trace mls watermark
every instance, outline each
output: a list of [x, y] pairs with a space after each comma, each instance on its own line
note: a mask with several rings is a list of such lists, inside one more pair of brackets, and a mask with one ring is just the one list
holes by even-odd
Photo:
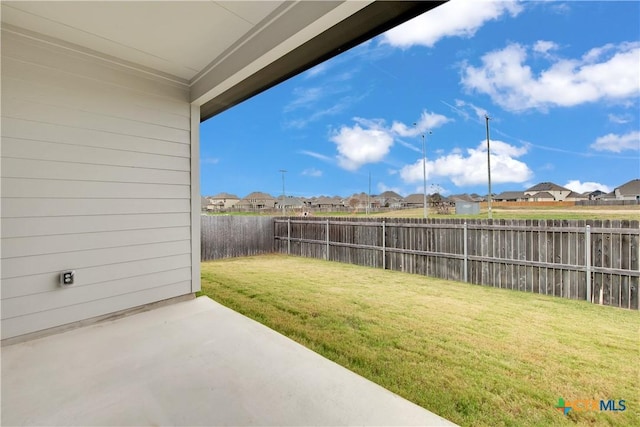
[[565, 401], [563, 398], [559, 398], [555, 408], [560, 411], [566, 416], [571, 411], [600, 411], [621, 412], [626, 410], [626, 405], [625, 400], [613, 400], [577, 399]]

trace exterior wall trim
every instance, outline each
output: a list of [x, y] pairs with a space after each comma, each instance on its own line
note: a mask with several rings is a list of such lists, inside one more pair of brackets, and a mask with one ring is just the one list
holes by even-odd
[[200, 218], [201, 212], [200, 177], [200, 138], [199, 134], [200, 124], [200, 106], [191, 103], [191, 131], [190, 135], [191, 157], [191, 243], [192, 270], [191, 292], [197, 292], [201, 290], [200, 273], [201, 249], [200, 234], [201, 222]]
[[195, 294], [187, 294], [154, 302], [140, 306], [126, 309], [103, 315], [81, 320], [67, 324], [53, 327], [4, 339], [0, 341], [2, 347], [29, 341], [54, 335], [98, 323], [116, 320], [121, 318], [152, 310], [161, 307], [181, 302], [191, 300], [195, 298]]

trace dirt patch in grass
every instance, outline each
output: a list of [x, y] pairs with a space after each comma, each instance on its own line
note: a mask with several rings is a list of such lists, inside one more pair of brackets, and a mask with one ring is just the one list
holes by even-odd
[[[202, 263], [202, 286], [204, 294], [284, 334], [317, 352], [431, 411], [462, 425], [610, 425], [628, 426], [638, 424], [640, 359], [639, 348], [640, 317], [638, 312], [592, 305], [584, 302], [465, 284], [403, 273], [309, 259], [281, 256], [263, 256]], [[565, 416], [554, 408], [560, 397], [568, 401], [578, 399], [625, 399], [627, 410], [622, 412], [574, 411]]]

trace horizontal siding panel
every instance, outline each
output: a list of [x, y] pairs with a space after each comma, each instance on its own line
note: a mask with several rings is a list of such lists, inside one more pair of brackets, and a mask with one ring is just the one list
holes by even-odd
[[190, 185], [190, 171], [179, 171], [105, 165], [86, 164], [56, 161], [23, 159], [3, 158], [1, 172], [2, 177], [17, 178], [42, 179], [77, 180], [112, 182], [151, 183], [181, 185]]
[[98, 316], [104, 315], [118, 311], [136, 307], [154, 302], [192, 293], [190, 281], [185, 281], [165, 286], [153, 288], [92, 301], [70, 307], [66, 307], [12, 318], [2, 322], [2, 339], [8, 338], [46, 329], [54, 326], [63, 325]]
[[[2, 157], [1, 161], [2, 228], [2, 259], [0, 267], [2, 278], [2, 331], [5, 338], [69, 323], [177, 296], [191, 293], [192, 258], [191, 213], [191, 111], [188, 86], [49, 43], [2, 31]], [[76, 270], [76, 285], [64, 289], [59, 286], [59, 272], [67, 269]]]
[[191, 253], [191, 247], [190, 240], [147, 244], [116, 248], [96, 249], [77, 252], [70, 252], [5, 259], [2, 259], [1, 271], [2, 279], [27, 275], [33, 275], [45, 273], [55, 273], [67, 269], [78, 270], [84, 268], [120, 263], [138, 260], [149, 259]]
[[149, 184], [127, 183], [94, 182], [82, 181], [29, 179], [13, 178], [2, 178], [2, 193], [4, 197], [27, 198], [45, 197], [62, 198], [142, 198], [179, 198], [190, 199], [190, 186], [184, 185]]
[[190, 159], [186, 158], [144, 153], [139, 153], [95, 147], [85, 147], [80, 145], [62, 144], [12, 138], [3, 138], [2, 153], [3, 158], [17, 158], [35, 160], [42, 160], [118, 166], [137, 167], [157, 169], [190, 171]]
[[133, 230], [90, 233], [70, 234], [30, 237], [2, 238], [2, 256], [6, 259], [17, 257], [51, 254], [59, 252], [73, 252], [97, 249], [125, 247], [135, 245], [186, 240], [190, 239], [190, 227], [173, 227], [175, 228]]
[[190, 213], [156, 213], [154, 214], [108, 215], [90, 216], [37, 217], [23, 218], [3, 218], [1, 224], [3, 238], [25, 237], [80, 233], [86, 233], [142, 229], [190, 226]]
[[2, 198], [2, 218], [42, 217], [111, 215], [128, 214], [182, 213], [187, 213], [191, 211], [190, 200], [184, 199], [125, 199], [121, 198], [109, 199], [100, 199], [48, 198], [29, 199], [23, 198]]
[[7, 117], [44, 122], [97, 130], [108, 131], [175, 142], [190, 143], [190, 130], [177, 129], [159, 125], [143, 123], [134, 119], [124, 119], [86, 112], [78, 108], [72, 108], [59, 105], [30, 101], [20, 98], [2, 95], [2, 114]]
[[132, 89], [144, 95], [152, 95], [159, 98], [159, 104], [172, 113], [189, 116], [189, 90], [187, 86], [118, 65], [66, 49], [26, 38], [18, 35], [2, 31], [2, 55], [6, 58], [23, 61], [33, 66], [67, 73], [78, 78], [89, 78], [101, 85], [105, 84]]
[[2, 299], [2, 321], [16, 317], [85, 303], [96, 300], [148, 289], [155, 287], [160, 287], [190, 280], [191, 274], [191, 268], [182, 268], [169, 271], [134, 277], [109, 282], [77, 287], [74, 285], [49, 292], [21, 297], [6, 299]]
[[[172, 256], [140, 260], [126, 262], [114, 264], [83, 268], [76, 271], [76, 281], [72, 287], [79, 287], [124, 279], [183, 268], [191, 268], [191, 254], [181, 254]], [[13, 298], [53, 291], [60, 289], [58, 272], [3, 279], [2, 284], [2, 298]]]
[[[120, 151], [146, 153], [166, 156], [190, 158], [190, 145], [182, 142], [170, 142], [154, 139], [117, 133], [71, 127], [28, 120], [8, 118], [3, 117], [2, 122], [1, 134], [3, 139], [14, 138], [20, 141], [36, 141], [69, 144], [85, 147], [107, 148], [112, 151]], [[60, 144], [55, 146], [59, 148]]]
[[[190, 125], [189, 115], [174, 114], [163, 111], [157, 107], [165, 100], [160, 98], [134, 92], [123, 88], [112, 86], [106, 86], [96, 81], [41, 67], [35, 67], [31, 64], [9, 59], [3, 60], [2, 67], [4, 85], [2, 95], [12, 97], [16, 96], [35, 101], [53, 101], [57, 104], [75, 108], [80, 104], [85, 111], [125, 118], [134, 116], [141, 121], [154, 124], [159, 124], [180, 129], [188, 129]], [[106, 91], [110, 95], [104, 97]]]

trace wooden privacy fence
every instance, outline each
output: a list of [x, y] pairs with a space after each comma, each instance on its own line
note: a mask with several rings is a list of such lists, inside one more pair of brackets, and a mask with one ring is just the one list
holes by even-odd
[[416, 219], [276, 218], [274, 230], [275, 248], [277, 252], [407, 272], [497, 287], [574, 299], [588, 300], [594, 303], [638, 310], [639, 303], [639, 245], [640, 229], [638, 221], [530, 220], [446, 220]]
[[201, 216], [201, 261], [233, 257], [254, 255], [273, 252], [274, 221], [272, 217], [264, 216]]

